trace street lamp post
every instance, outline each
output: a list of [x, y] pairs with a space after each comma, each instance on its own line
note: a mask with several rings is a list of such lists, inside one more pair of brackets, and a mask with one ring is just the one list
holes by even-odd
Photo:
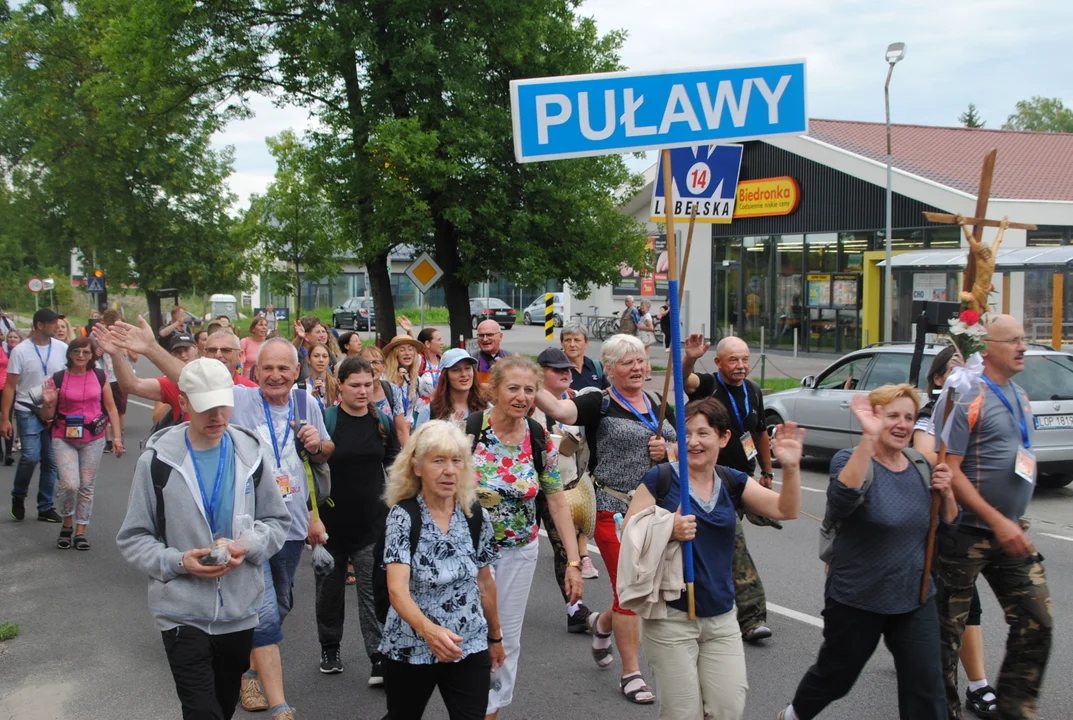
[[890, 83], [895, 64], [905, 57], [906, 47], [905, 43], [897, 42], [889, 45], [885, 55], [889, 66], [884, 89], [885, 103], [887, 152], [886, 157], [886, 225], [885, 248], [886, 252], [885, 273], [885, 291], [883, 341], [892, 342], [893, 297], [892, 290], [892, 159], [889, 90]]

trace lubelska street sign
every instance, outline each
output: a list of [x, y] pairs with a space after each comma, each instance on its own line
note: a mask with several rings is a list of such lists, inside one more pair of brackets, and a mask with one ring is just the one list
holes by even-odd
[[648, 149], [685, 147], [762, 138], [773, 135], [806, 133], [808, 128], [806, 107], [805, 64], [804, 58], [777, 62], [654, 72], [624, 72], [511, 80], [511, 102], [516, 160], [528, 162], [631, 152]]
[[[679, 148], [671, 150], [672, 182], [673, 187], [672, 210], [676, 221], [690, 222], [695, 204], [697, 209], [695, 221], [699, 223], [730, 224], [734, 216], [739, 174], [743, 150], [740, 144]], [[665, 191], [662, 173], [657, 173], [650, 213], [650, 222], [663, 222], [667, 214], [664, 205]]]

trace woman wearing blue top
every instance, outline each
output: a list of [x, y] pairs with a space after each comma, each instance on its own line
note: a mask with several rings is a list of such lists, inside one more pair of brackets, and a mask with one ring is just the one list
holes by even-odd
[[[386, 618], [380, 650], [385, 657], [385, 681], [388, 715], [392, 720], [420, 719], [434, 688], [438, 688], [451, 720], [481, 720], [485, 717], [491, 676], [505, 660], [497, 608], [497, 596], [491, 566], [498, 556], [488, 513], [476, 506], [482, 517], [478, 539], [475, 544], [467, 519], [473, 515], [476, 498], [471, 444], [461, 430], [446, 421], [431, 421], [416, 430], [391, 467], [384, 498], [389, 507], [384, 556], [391, 607]], [[416, 497], [422, 523], [415, 552], [410, 554], [411, 515], [400, 503]]]
[[[732, 563], [737, 509], [742, 508], [770, 518], [782, 520], [797, 518], [800, 508], [800, 463], [804, 432], [791, 422], [780, 427], [771, 446], [782, 468], [782, 490], [778, 493], [764, 487], [741, 472], [717, 465], [720, 451], [732, 437], [728, 410], [716, 399], [708, 398], [690, 403], [685, 409], [690, 488], [694, 514], [676, 517], [672, 539], [678, 541], [692, 540], [696, 619], [689, 621], [685, 594], [668, 604], [666, 619], [642, 619], [642, 640], [645, 654], [656, 676], [660, 720], [707, 718], [733, 720], [742, 718], [748, 688], [742, 639], [736, 616]], [[680, 488], [677, 477], [677, 463], [671, 463], [673, 480], [660, 498], [659, 466], [646, 473], [635, 493], [624, 522], [655, 504], [673, 513], [680, 509]]]
[[[792, 704], [778, 715], [779, 720], [812, 720], [830, 704], [848, 693], [882, 637], [893, 656], [897, 675], [899, 716], [904, 720], [945, 720], [948, 714], [940, 651], [940, 628], [933, 583], [929, 580], [928, 601], [920, 603], [932, 491], [939, 493], [942, 499], [940, 517], [947, 529], [960, 515], [951, 487], [952, 473], [944, 463], [933, 469], [929, 488], [915, 462], [928, 462], [916, 452], [914, 461], [906, 454], [919, 408], [918, 390], [910, 384], [884, 386], [853, 397], [849, 405], [862, 430], [861, 441], [853, 451], [840, 450], [831, 461], [831, 479], [827, 494], [827, 517], [840, 523], [834, 539], [826, 583], [823, 642], [816, 661], [799, 683]], [[862, 488], [870, 470], [874, 480], [866, 491]]]

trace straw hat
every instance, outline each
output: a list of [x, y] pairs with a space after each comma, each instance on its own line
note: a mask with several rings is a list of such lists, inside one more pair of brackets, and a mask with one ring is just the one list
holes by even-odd
[[402, 345], [411, 345], [419, 355], [423, 353], [425, 349], [423, 344], [415, 339], [407, 335], [397, 335], [385, 346], [381, 350], [385, 358], [391, 353], [398, 349]]

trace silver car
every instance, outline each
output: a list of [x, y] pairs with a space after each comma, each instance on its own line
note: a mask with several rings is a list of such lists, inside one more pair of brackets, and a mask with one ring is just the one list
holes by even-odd
[[[765, 397], [766, 421], [769, 431], [784, 421], [792, 421], [807, 429], [805, 452], [814, 456], [829, 457], [840, 450], [857, 445], [861, 432], [859, 424], [850, 412], [849, 401], [856, 392], [868, 392], [884, 384], [908, 382], [913, 351], [912, 344], [895, 344], [870, 347], [848, 354], [831, 365], [818, 375], [802, 378], [802, 388], [772, 394]], [[1014, 379], [1028, 394], [1034, 416], [1033, 451], [1036, 455], [1040, 474], [1039, 485], [1045, 487], [1062, 487], [1073, 481], [1073, 354], [1050, 350], [1040, 346], [1031, 346], [1025, 354], [1025, 370]], [[924, 350], [919, 378], [922, 383], [934, 356], [942, 349], [943, 345], [927, 345]]]

